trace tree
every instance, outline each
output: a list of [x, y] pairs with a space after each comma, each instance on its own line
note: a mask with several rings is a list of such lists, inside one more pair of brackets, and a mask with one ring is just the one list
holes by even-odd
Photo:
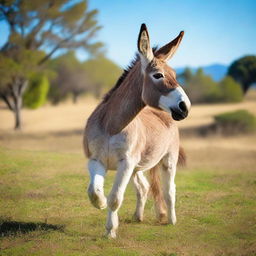
[[79, 96], [83, 93], [90, 90], [91, 85], [91, 81], [89, 80], [89, 76], [84, 68], [83, 64], [77, 60], [74, 52], [70, 52], [54, 59], [50, 62], [50, 66], [56, 73], [56, 77], [51, 80], [51, 86], [49, 96], [50, 99], [53, 104], [57, 104], [64, 99], [69, 95], [72, 95], [73, 101], [75, 104]]
[[224, 102], [240, 102], [243, 98], [243, 92], [241, 87], [240, 84], [235, 81], [232, 77], [228, 76], [226, 76], [221, 80], [219, 85], [221, 93], [221, 98], [220, 100]]
[[38, 51], [38, 52], [27, 50], [19, 50], [16, 55], [10, 58], [0, 53], [0, 96], [10, 110], [14, 113], [15, 119], [15, 129], [20, 129], [21, 125], [21, 121], [20, 110], [22, 106], [22, 96], [28, 84], [28, 80], [32, 73], [38, 69], [37, 62], [42, 58], [43, 54]]
[[96, 97], [98, 97], [104, 92], [108, 91], [116, 82], [119, 76], [121, 75], [122, 71], [120, 67], [112, 61], [105, 57], [106, 56], [101, 55], [96, 58], [91, 59], [83, 63], [84, 67], [85, 70], [90, 77], [91, 82], [93, 83], [93, 87], [91, 87], [91, 89], [93, 93]]
[[213, 79], [209, 76], [205, 75], [202, 68], [200, 68], [195, 72], [197, 73], [193, 74], [188, 70], [186, 72], [182, 77], [184, 77], [184, 83], [185, 87], [184, 87], [192, 103], [198, 103], [211, 102], [215, 101], [216, 100], [214, 99], [219, 97], [219, 90], [217, 86], [217, 83], [213, 81]]
[[230, 66], [228, 70], [228, 75], [231, 76], [238, 82], [242, 85], [243, 92], [246, 93], [252, 84], [256, 82], [256, 56], [245, 56], [233, 62]]
[[[4, 100], [7, 105], [15, 114], [16, 121], [15, 128], [18, 129], [21, 127], [20, 116], [20, 112], [22, 105], [22, 96], [28, 83], [28, 74], [22, 72], [22, 65], [19, 61], [25, 61], [25, 59], [21, 60], [17, 60], [16, 56], [27, 54], [38, 56], [42, 49], [46, 50], [46, 54], [42, 56], [36, 62], [32, 61], [30, 71], [35, 65], [39, 66], [45, 63], [51, 57], [59, 51], [81, 48], [93, 55], [103, 44], [94, 41], [95, 35], [100, 28], [97, 24], [96, 16], [97, 10], [88, 11], [87, 0], [76, 1], [68, 0], [60, 0], [56, 1], [50, 0], [39, 0], [35, 1], [17, 0], [0, 0], [0, 21], [5, 21], [9, 26], [10, 34], [7, 41], [0, 50], [2, 58], [7, 58], [10, 69], [3, 69], [8, 73], [7, 78], [1, 79], [1, 92], [0, 97]], [[0, 64], [4, 67], [4, 62]]]
[[182, 73], [178, 74], [177, 73], [177, 78], [180, 84], [184, 84], [192, 79], [193, 75], [193, 74], [190, 68], [188, 67], [186, 67]]
[[38, 73], [34, 73], [29, 80], [29, 83], [27, 88], [23, 96], [24, 106], [31, 109], [35, 109], [40, 107], [41, 106], [46, 102], [49, 89], [49, 83], [48, 79], [45, 75]]

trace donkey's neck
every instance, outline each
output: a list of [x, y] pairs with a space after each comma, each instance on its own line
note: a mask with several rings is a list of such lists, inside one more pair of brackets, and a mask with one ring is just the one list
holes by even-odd
[[141, 98], [142, 91], [143, 77], [141, 70], [141, 65], [139, 60], [129, 72], [121, 84], [112, 94], [108, 100], [104, 105], [104, 115], [102, 119], [102, 124], [105, 131], [110, 134], [113, 135], [118, 133], [132, 121], [139, 112], [145, 105]]

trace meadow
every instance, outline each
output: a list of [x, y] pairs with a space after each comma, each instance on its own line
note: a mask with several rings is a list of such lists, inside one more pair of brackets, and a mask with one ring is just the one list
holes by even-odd
[[[195, 131], [200, 127], [210, 124], [215, 114], [237, 109], [247, 109], [256, 115], [256, 99], [255, 94], [241, 103], [194, 106], [188, 119], [180, 122], [182, 144], [187, 153], [187, 166], [178, 169], [176, 178], [177, 192], [177, 222], [175, 226], [161, 224], [156, 221], [153, 206], [153, 201], [150, 197], [146, 205], [144, 222], [136, 223], [132, 219], [136, 201], [135, 194], [131, 185], [127, 189], [124, 202], [120, 212], [120, 226], [117, 240], [109, 240], [104, 237], [105, 228], [106, 210], [101, 211], [92, 207], [87, 196], [88, 174], [82, 148], [82, 134], [86, 119], [97, 103], [93, 98], [84, 98], [76, 106], [68, 102], [55, 107], [48, 105], [37, 110], [24, 110], [24, 128], [22, 132], [12, 132], [12, 114], [0, 107], [0, 255], [84, 255], [89, 256], [104, 255], [108, 256], [115, 255], [157, 255], [161, 256], [196, 255], [256, 255], [256, 134], [224, 137], [218, 134], [201, 137]], [[111, 187], [115, 172], [109, 171], [107, 175], [105, 189], [107, 194]]]

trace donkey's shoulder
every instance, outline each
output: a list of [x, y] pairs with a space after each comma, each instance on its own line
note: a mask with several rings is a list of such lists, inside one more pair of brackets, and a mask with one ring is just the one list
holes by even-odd
[[168, 128], [174, 125], [175, 123], [170, 114], [167, 113], [162, 110], [160, 110], [150, 107], [147, 106], [141, 111], [138, 117], [142, 120], [143, 123], [147, 124], [160, 125]]

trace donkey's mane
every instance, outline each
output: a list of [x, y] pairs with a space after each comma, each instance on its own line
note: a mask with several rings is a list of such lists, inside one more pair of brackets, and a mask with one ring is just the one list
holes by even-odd
[[102, 101], [103, 103], [107, 102], [115, 90], [116, 91], [118, 89], [127, 76], [132, 68], [134, 67], [139, 60], [140, 58], [138, 52], [133, 59], [128, 66], [128, 67], [123, 70], [123, 72], [117, 81], [114, 87], [109, 90], [104, 96]]
[[[128, 75], [131, 70], [136, 64], [140, 59], [140, 57], [138, 53], [136, 53], [135, 56], [128, 66], [128, 67], [123, 70], [123, 72], [117, 81], [114, 87], [111, 88], [103, 97], [103, 98], [102, 102], [105, 103], [107, 102], [113, 93], [113, 92], [117, 90]], [[158, 47], [156, 46], [152, 48], [154, 54]]]

